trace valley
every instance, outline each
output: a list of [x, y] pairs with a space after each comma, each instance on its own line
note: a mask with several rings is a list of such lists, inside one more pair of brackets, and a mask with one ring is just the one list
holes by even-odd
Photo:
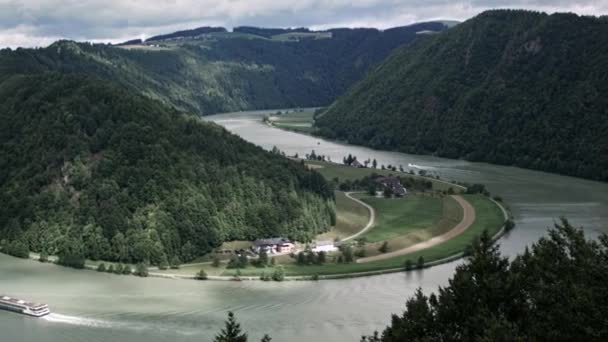
[[[454, 12], [464, 21], [438, 20], [416, 22], [446, 5], [417, 8], [394, 2], [318, 5], [313, 19], [307, 2], [278, 4], [227, 2], [204, 9], [182, 2], [142, 7], [141, 3], [112, 2], [92, 8], [88, 2], [75, 6], [82, 18], [77, 23], [62, 15], [75, 9], [61, 4], [33, 6], [0, 5], [6, 18], [0, 20], [0, 42], [12, 47], [0, 49], [0, 288], [5, 305], [0, 312], [1, 339], [16, 342], [112, 341], [151, 342], [341, 341], [382, 342], [422, 341], [567, 340], [605, 341], [608, 273], [608, 164], [607, 75], [608, 17], [597, 14], [599, 7], [581, 4], [547, 13], [526, 9], [482, 9], [471, 3]], [[121, 13], [104, 9], [111, 4], [123, 6]], [[254, 23], [280, 23], [277, 27], [254, 27]], [[6, 309], [38, 317], [29, 320]], [[392, 13], [368, 11], [382, 6]], [[53, 22], [63, 17], [65, 28]]]

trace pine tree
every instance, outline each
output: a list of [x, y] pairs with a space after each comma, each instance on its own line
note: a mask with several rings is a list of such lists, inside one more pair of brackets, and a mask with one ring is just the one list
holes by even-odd
[[237, 323], [235, 316], [233, 312], [228, 312], [228, 319], [225, 323], [225, 327], [220, 333], [220, 334], [215, 337], [214, 342], [247, 342], [247, 334], [241, 332], [241, 328], [239, 323]]

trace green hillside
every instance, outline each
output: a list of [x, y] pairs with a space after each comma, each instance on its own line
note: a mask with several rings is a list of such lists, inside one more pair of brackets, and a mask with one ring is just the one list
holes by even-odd
[[424, 23], [381, 31], [374, 29], [338, 29], [320, 32], [303, 32], [280, 29], [238, 28], [232, 33], [220, 28], [202, 28], [153, 37], [144, 45], [135, 40], [126, 45], [117, 46], [60, 41], [44, 49], [19, 49], [12, 51], [5, 49], [0, 52], [0, 78], [7, 74], [49, 71], [92, 74], [121, 84], [135, 91], [181, 110], [199, 114], [205, 114], [252, 109], [307, 107], [328, 105], [356, 81], [373, 65], [381, 61], [396, 47], [412, 42], [417, 36], [416, 32], [424, 30], [442, 31], [446, 27], [440, 23]]
[[497, 10], [484, 13], [443, 33], [429, 36], [408, 47], [397, 50], [340, 98], [323, 114], [315, 119], [321, 135], [377, 148], [518, 166], [608, 181], [608, 53], [608, 21], [604, 18], [582, 17], [572, 14], [558, 14], [550, 15], [525, 11]]
[[187, 262], [227, 240], [279, 236], [305, 240], [328, 228], [335, 219], [333, 194], [321, 175], [283, 157], [266, 152], [218, 126], [179, 112], [140, 95], [132, 95], [123, 88], [94, 77], [47, 73], [35, 75], [13, 75], [0, 81], [0, 195], [0, 237], [2, 250], [19, 254], [23, 249], [55, 255], [68, 260], [87, 258], [131, 262], [148, 261], [153, 264], [180, 259]]

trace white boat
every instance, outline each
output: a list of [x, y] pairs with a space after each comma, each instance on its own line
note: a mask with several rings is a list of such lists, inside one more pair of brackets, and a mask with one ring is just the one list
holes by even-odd
[[10, 311], [27, 315], [35, 317], [41, 317], [50, 314], [50, 309], [49, 311], [48, 305], [44, 304], [28, 302], [20, 299], [14, 298], [4, 295], [0, 295], [0, 310]]

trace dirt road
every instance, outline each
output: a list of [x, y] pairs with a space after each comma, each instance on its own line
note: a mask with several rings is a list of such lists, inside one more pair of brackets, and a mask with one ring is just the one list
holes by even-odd
[[458, 195], [452, 195], [453, 198], [460, 204], [463, 209], [463, 218], [453, 229], [441, 235], [432, 238], [426, 241], [395, 251], [374, 256], [362, 258], [356, 260], [357, 263], [363, 263], [387, 259], [408, 254], [414, 252], [422, 250], [442, 243], [460, 234], [470, 227], [475, 220], [475, 210], [471, 204], [462, 197]]

